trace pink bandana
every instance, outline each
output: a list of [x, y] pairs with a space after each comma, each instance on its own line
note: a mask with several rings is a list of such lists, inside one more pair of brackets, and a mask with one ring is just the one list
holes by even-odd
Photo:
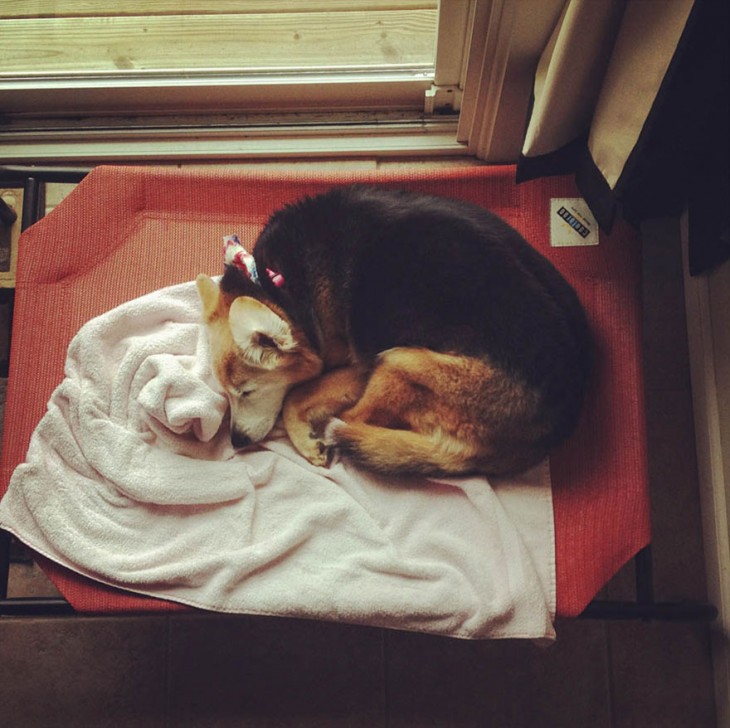
[[[244, 249], [237, 235], [224, 236], [224, 264], [233, 266], [243, 271], [254, 283], [259, 284], [259, 277], [255, 261], [252, 255]], [[267, 267], [266, 272], [269, 278], [276, 287], [281, 287], [284, 283], [284, 279], [282, 275], [268, 268]]]

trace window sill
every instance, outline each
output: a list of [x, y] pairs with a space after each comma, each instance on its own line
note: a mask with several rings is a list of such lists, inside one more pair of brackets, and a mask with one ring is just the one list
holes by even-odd
[[371, 114], [362, 115], [351, 114], [334, 117], [295, 120], [264, 118], [253, 124], [229, 119], [187, 121], [180, 125], [167, 121], [158, 125], [153, 118], [105, 125], [99, 119], [96, 123], [25, 125], [15, 123], [0, 130], [0, 164], [132, 162], [154, 159], [160, 161], [207, 161], [310, 157], [412, 156], [466, 155], [466, 146], [456, 141], [457, 116], [427, 118], [422, 115], [393, 114], [384, 118]]

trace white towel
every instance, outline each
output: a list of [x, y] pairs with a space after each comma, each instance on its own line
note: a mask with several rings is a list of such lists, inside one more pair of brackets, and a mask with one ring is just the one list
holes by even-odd
[[117, 587], [215, 611], [314, 618], [472, 638], [499, 637], [554, 639], [555, 581], [552, 501], [547, 463], [520, 478], [493, 484], [477, 477], [440, 480], [378, 477], [359, 470], [342, 458], [329, 469], [313, 467], [295, 452], [281, 429], [255, 450], [235, 454], [228, 439], [225, 399], [210, 370], [207, 344], [193, 282], [164, 289], [127, 303], [87, 323], [70, 343], [64, 376], [33, 436], [25, 463], [16, 468], [0, 508], [0, 524], [38, 552], [79, 573]]

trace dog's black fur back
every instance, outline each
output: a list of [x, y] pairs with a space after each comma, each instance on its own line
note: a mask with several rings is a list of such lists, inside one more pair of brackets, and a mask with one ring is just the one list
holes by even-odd
[[358, 360], [367, 364], [383, 351], [396, 346], [423, 347], [442, 353], [455, 353], [488, 359], [539, 392], [547, 409], [560, 414], [544, 444], [549, 449], [570, 433], [578, 418], [591, 364], [591, 342], [584, 312], [573, 289], [546, 258], [533, 249], [515, 230], [489, 211], [472, 204], [444, 198], [366, 186], [337, 187], [320, 196], [304, 199], [275, 213], [259, 237], [254, 253], [259, 270], [270, 268], [283, 274], [286, 286], [278, 289], [262, 276], [265, 293], [282, 306], [305, 332], [315, 348], [322, 346], [314, 299], [324, 280], [331, 286], [333, 311], [347, 326], [345, 333]]

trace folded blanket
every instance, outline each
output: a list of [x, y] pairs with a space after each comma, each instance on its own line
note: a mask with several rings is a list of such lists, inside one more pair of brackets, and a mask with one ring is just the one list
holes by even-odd
[[157, 291], [123, 305], [85, 324], [69, 346], [64, 381], [57, 387], [32, 438], [26, 461], [16, 469], [0, 508], [0, 525], [46, 557], [95, 580], [140, 593], [220, 612], [304, 617], [421, 631], [466, 638], [505, 637], [554, 638], [555, 585], [552, 501], [547, 463], [516, 479], [491, 483], [479, 477], [449, 479], [385, 478], [360, 471], [343, 458], [328, 469], [314, 467], [300, 457], [279, 428], [258, 448], [236, 454], [227, 437], [227, 403], [210, 370], [207, 345], [193, 282]]

